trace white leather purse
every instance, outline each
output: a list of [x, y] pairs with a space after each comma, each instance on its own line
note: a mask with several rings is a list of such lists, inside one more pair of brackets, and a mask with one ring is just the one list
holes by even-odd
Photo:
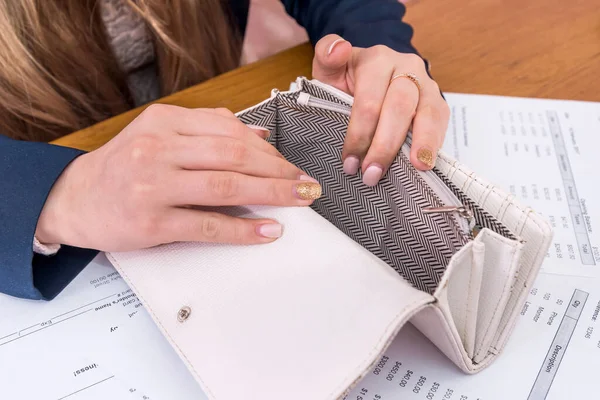
[[550, 244], [552, 229], [537, 213], [515, 202], [512, 196], [491, 185], [442, 152], [433, 171], [421, 172], [413, 168], [407, 157], [410, 139], [378, 186], [371, 188], [362, 184], [361, 177], [344, 175], [340, 156], [353, 98], [319, 82], [298, 78], [296, 91], [283, 92], [273, 91], [271, 98], [237, 115], [245, 123], [268, 127], [273, 132], [269, 139], [284, 156], [322, 183], [324, 195], [310, 208], [251, 207], [226, 209], [230, 214], [274, 218], [286, 226], [283, 237], [270, 245], [240, 246], [194, 243], [175, 243], [141, 251], [109, 254], [109, 258], [140, 299], [211, 400], [262, 399], [334, 400], [341, 397], [370, 371], [402, 326], [410, 321], [466, 374], [482, 370], [501, 354]]

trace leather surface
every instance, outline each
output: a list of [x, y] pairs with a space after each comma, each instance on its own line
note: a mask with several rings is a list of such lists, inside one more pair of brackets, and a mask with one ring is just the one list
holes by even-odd
[[[172, 345], [185, 361], [208, 395], [214, 399], [336, 399], [360, 377], [368, 371], [405, 321], [423, 306], [433, 301], [433, 297], [408, 285], [396, 272], [308, 208], [255, 208], [252, 215], [277, 219], [285, 225], [285, 235], [270, 245], [252, 246], [231, 246], [194, 243], [179, 243], [137, 252], [108, 254], [110, 260], [136, 293]], [[177, 311], [186, 305], [192, 311], [185, 323], [178, 322]]]
[[[532, 285], [538, 273], [550, 244], [553, 234], [551, 227], [546, 220], [530, 208], [522, 205], [511, 195], [504, 192], [477, 175], [466, 167], [441, 151], [435, 165], [451, 182], [463, 191], [482, 208], [501, 222], [519, 239], [520, 247], [520, 255], [514, 260], [517, 264], [514, 270], [514, 277], [510, 276], [511, 272], [507, 271], [503, 274], [513, 280], [507, 291], [502, 292], [507, 296], [505, 305], [501, 309], [501, 313], [497, 326], [492, 331], [493, 337], [490, 341], [488, 354], [480, 353], [477, 359], [478, 363], [474, 368], [478, 370], [488, 365], [502, 351], [513, 329], [518, 314], [525, 301], [528, 292], [527, 288]], [[485, 263], [485, 270], [491, 267], [486, 246]], [[502, 271], [493, 271], [500, 276], [502, 276]], [[497, 282], [496, 285], [505, 285], [506, 282]], [[495, 282], [488, 282], [493, 286]], [[484, 276], [484, 281], [489, 278]]]
[[506, 239], [491, 231], [487, 230], [481, 232], [478, 236], [485, 245], [485, 264], [479, 301], [479, 309], [477, 321], [474, 362], [480, 362], [485, 357], [500, 321], [502, 315], [505, 311], [506, 304], [510, 296], [515, 276], [518, 270], [521, 245], [517, 242]]
[[474, 373], [472, 364], [467, 356], [463, 345], [453, 323], [451, 315], [447, 312], [447, 308], [434, 305], [431, 305], [418, 313], [409, 321], [422, 333], [445, 355], [460, 369], [467, 373]]
[[[457, 253], [451, 263], [456, 265], [449, 265], [448, 269], [451, 274], [445, 292], [447, 304], [458, 333], [470, 359], [474, 356], [479, 306], [479, 301], [481, 292], [485, 255], [485, 245], [480, 239], [476, 239], [471, 245], [466, 246]], [[443, 299], [444, 294], [437, 294], [439, 298]]]
[[488, 229], [483, 229], [473, 241], [454, 256], [438, 289], [434, 295], [438, 301], [430, 308], [421, 312], [410, 321], [462, 370], [468, 373], [473, 373], [487, 366], [497, 356], [492, 346], [500, 321], [506, 312], [513, 312], [505, 307], [512, 292], [515, 274], [522, 245], [518, 242], [503, 237]]
[[[140, 298], [160, 328], [211, 398], [220, 400], [247, 398], [276, 399], [336, 399], [365, 374], [408, 319], [463, 371], [473, 373], [483, 369], [498, 356], [509, 337], [530, 285], [537, 274], [553, 235], [548, 224], [539, 216], [441, 152], [435, 167], [475, 203], [502, 224], [500, 233], [486, 228], [451, 257], [433, 296], [414, 288], [395, 271], [309, 208], [268, 208], [234, 209], [233, 213], [275, 218], [285, 225], [285, 235], [273, 244], [258, 246], [232, 246], [196, 243], [178, 243], [137, 252], [109, 254], [109, 258]], [[272, 124], [277, 116], [272, 98], [244, 112]], [[313, 81], [310, 85], [313, 94], [324, 91], [348, 104], [348, 99], [326, 86]], [[177, 313], [183, 307], [190, 307], [191, 315], [185, 322], [178, 322]], [[306, 86], [306, 81], [299, 79], [298, 87]], [[245, 372], [231, 377], [232, 370]]]

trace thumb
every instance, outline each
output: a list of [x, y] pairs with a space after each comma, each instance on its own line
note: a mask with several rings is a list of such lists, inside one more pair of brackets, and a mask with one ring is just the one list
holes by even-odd
[[347, 65], [351, 58], [352, 54], [352, 45], [341, 37], [333, 33], [322, 38], [315, 47], [315, 55], [313, 61], [313, 77], [318, 80], [344, 91], [348, 92], [348, 86], [346, 82], [346, 77]]

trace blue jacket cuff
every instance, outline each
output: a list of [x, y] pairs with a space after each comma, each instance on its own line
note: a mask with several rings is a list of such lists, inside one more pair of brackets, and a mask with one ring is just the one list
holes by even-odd
[[97, 252], [92, 250], [74, 248], [66, 246], [56, 255], [48, 257], [33, 253], [33, 240], [39, 216], [51, 189], [63, 170], [77, 157], [84, 152], [74, 149], [41, 143], [16, 141], [0, 135], [0, 175], [2, 179], [0, 185], [0, 221], [2, 225], [0, 232], [0, 292], [13, 296], [32, 299], [53, 299], [93, 258]]

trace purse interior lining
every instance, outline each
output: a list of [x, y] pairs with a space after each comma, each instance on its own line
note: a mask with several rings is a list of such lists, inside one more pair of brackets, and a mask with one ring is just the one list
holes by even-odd
[[[511, 240], [517, 240], [517, 237], [501, 222], [496, 218], [490, 214], [469, 197], [459, 188], [455, 185], [442, 173], [436, 167], [432, 170], [451, 190], [461, 202], [473, 212], [476, 224], [482, 228], [487, 228]], [[310, 82], [305, 81], [303, 84], [303, 90], [313, 96], [343, 105], [350, 106], [350, 105]]]
[[[299, 92], [283, 93], [279, 93], [270, 100], [240, 115], [241, 121], [269, 128], [272, 133], [268, 140], [280, 151], [285, 158], [319, 181], [323, 189], [323, 196], [310, 206], [348, 236], [396, 270], [403, 278], [416, 288], [430, 294], [434, 293], [452, 256], [471, 239], [458, 225], [452, 213], [423, 214], [423, 208], [442, 206], [441, 201], [422, 179], [402, 152], [377, 186], [373, 188], [363, 185], [361, 174], [349, 176], [343, 172], [341, 153], [349, 119], [346, 115], [332, 111], [301, 105], [297, 101]], [[317, 86], [305, 81], [303, 85], [303, 91], [320, 98], [342, 104], [347, 104]], [[474, 213], [478, 220], [483, 218], [482, 225], [492, 227], [511, 234], [501, 224], [471, 201], [478, 212]], [[448, 185], [461, 200], [468, 199], [465, 195], [459, 196], [454, 185]]]
[[[435, 291], [451, 258], [469, 239], [459, 234], [459, 228], [450, 214], [423, 214], [423, 208], [440, 206], [440, 200], [425, 184], [413, 168], [408, 159], [400, 157], [377, 186], [373, 188], [363, 185], [361, 175], [349, 176], [343, 173], [341, 153], [349, 117], [339, 113], [298, 105], [296, 92], [277, 96], [272, 100], [239, 117], [246, 123], [258, 124], [272, 129], [271, 141], [286, 159], [298, 166], [321, 183], [324, 195], [312, 204], [312, 208], [351, 238], [392, 267], [406, 280], [420, 290], [430, 293]], [[276, 114], [274, 119], [267, 114]], [[278, 106], [273, 109], [274, 102]]]

